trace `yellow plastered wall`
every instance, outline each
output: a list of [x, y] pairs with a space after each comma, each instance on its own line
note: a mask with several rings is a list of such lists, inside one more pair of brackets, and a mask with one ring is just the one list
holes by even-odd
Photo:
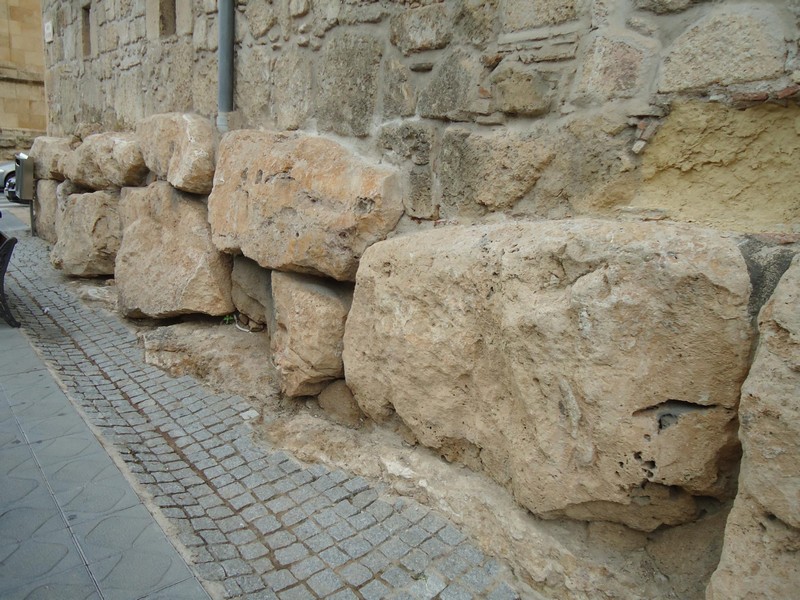
[[0, 0], [0, 130], [13, 129], [23, 129], [46, 130], [46, 105], [43, 80], [44, 66], [41, 7], [40, 0]]

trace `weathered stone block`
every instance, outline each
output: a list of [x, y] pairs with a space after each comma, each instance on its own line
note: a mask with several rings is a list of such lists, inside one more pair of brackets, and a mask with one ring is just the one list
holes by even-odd
[[56, 194], [57, 206], [55, 216], [55, 228], [56, 236], [61, 227], [61, 221], [63, 217], [69, 197], [74, 194], [80, 194], [87, 193], [90, 191], [69, 180], [65, 180], [56, 187]]
[[125, 188], [120, 205], [123, 230], [123, 236], [117, 259], [115, 274], [119, 295], [119, 305], [124, 315], [131, 317], [147, 316], [161, 318], [193, 313], [224, 315], [235, 310], [231, 298], [231, 258], [219, 252], [212, 244], [205, 202], [176, 190], [165, 182], [156, 182], [145, 188]]
[[478, 95], [478, 90], [483, 72], [482, 66], [469, 54], [461, 50], [456, 50], [438, 63], [432, 74], [432, 78], [426, 87], [419, 94], [418, 107], [420, 115], [427, 118], [458, 120], [467, 120], [470, 114], [475, 112]]
[[394, 227], [402, 214], [403, 183], [395, 170], [371, 165], [334, 142], [322, 138], [241, 130], [228, 133], [221, 142], [214, 188], [209, 199], [209, 216], [215, 245], [226, 252], [242, 253], [266, 268], [328, 275], [339, 280], [354, 280], [359, 257], [369, 245], [384, 238]]
[[36, 188], [35, 208], [34, 212], [36, 224], [36, 231], [38, 236], [53, 244], [57, 242], [56, 221], [56, 217], [58, 210], [57, 189], [60, 182], [47, 179], [37, 181]]
[[431, 124], [422, 122], [404, 122], [397, 124], [388, 124], [381, 129], [379, 139], [384, 149], [390, 150], [397, 156], [410, 159], [415, 165], [425, 165], [429, 163], [431, 148], [434, 142], [435, 130]]
[[720, 6], [701, 19], [675, 40], [664, 60], [659, 90], [665, 92], [700, 89], [716, 84], [726, 85], [776, 77], [783, 72], [787, 48], [784, 39], [784, 28], [780, 17], [772, 7], [752, 4], [737, 5], [731, 6]]
[[270, 332], [274, 330], [273, 322], [274, 318], [271, 288], [271, 272], [261, 267], [254, 261], [243, 256], [237, 256], [233, 259], [232, 282], [232, 299], [236, 309], [251, 321], [259, 324], [268, 325]]
[[74, 276], [89, 277], [113, 274], [116, 255], [120, 245], [121, 231], [118, 209], [119, 192], [99, 191], [92, 193], [69, 195], [56, 232], [58, 241], [51, 252], [51, 261], [54, 267]]
[[250, 33], [254, 39], [258, 39], [265, 35], [275, 24], [277, 20], [272, 6], [266, 2], [248, 2], [245, 7], [245, 15]]
[[288, 396], [293, 397], [319, 394], [332, 380], [343, 377], [342, 350], [345, 323], [352, 299], [352, 286], [316, 278], [311, 276], [273, 271], [272, 276], [272, 287], [276, 324], [276, 329], [272, 336], [273, 361], [281, 375], [281, 390]]
[[331, 39], [323, 49], [318, 69], [318, 80], [319, 90], [316, 101], [316, 116], [320, 129], [343, 135], [361, 137], [369, 134], [378, 94], [377, 77], [382, 56], [382, 43], [378, 38], [364, 34], [344, 33]]
[[64, 158], [63, 165], [64, 176], [77, 184], [95, 190], [141, 185], [148, 171], [135, 134], [110, 132], [90, 135], [84, 139], [83, 143]]
[[735, 243], [710, 231], [686, 226], [580, 220], [447, 228], [389, 240], [369, 248], [361, 262], [352, 309], [347, 320], [344, 355], [346, 379], [361, 408], [376, 421], [397, 414], [423, 444], [484, 471], [512, 490], [518, 502], [538, 515], [620, 522], [642, 530], [694, 520], [698, 512], [695, 496], [731, 497], [738, 447], [735, 431], [739, 387], [746, 374], [753, 333], [747, 309], [750, 286], [747, 269]]
[[215, 131], [209, 119], [194, 114], [166, 113], [151, 116], [139, 122], [136, 129], [136, 135], [146, 165], [158, 178], [166, 180], [174, 187], [183, 191], [198, 194], [209, 194], [213, 185]]
[[[740, 489], [744, 489], [763, 509], [793, 528], [800, 530], [800, 292], [800, 255], [797, 255], [781, 279], [772, 296], [759, 314], [759, 343], [748, 377], [743, 386], [739, 414], [741, 439], [744, 453], [740, 475]], [[796, 580], [800, 585], [800, 574]]]
[[404, 117], [413, 116], [416, 110], [417, 96], [416, 90], [411, 80], [411, 71], [402, 63], [394, 59], [385, 61], [384, 75], [383, 113], [387, 117]]
[[653, 42], [642, 38], [636, 40], [628, 39], [614, 39], [601, 35], [596, 37], [589, 49], [573, 93], [573, 101], [578, 104], [592, 102], [601, 103], [617, 99], [634, 97], [639, 92], [647, 89], [646, 80], [649, 72], [648, 68], [655, 53]]
[[452, 35], [451, 19], [447, 4], [435, 4], [409, 10], [392, 17], [390, 24], [390, 42], [397, 47], [406, 55], [418, 52], [442, 48], [448, 44]]
[[461, 127], [454, 127], [446, 130], [443, 138], [441, 151], [438, 157], [441, 206], [446, 215], [476, 215], [511, 207], [531, 190], [554, 155], [553, 149], [544, 143], [538, 134], [520, 134], [507, 131], [485, 134], [473, 133]]
[[328, 385], [318, 396], [318, 401], [322, 409], [328, 414], [330, 418], [339, 423], [346, 426], [356, 428], [361, 425], [364, 415], [355, 400], [352, 393], [344, 380], [337, 380]]
[[63, 162], [66, 156], [71, 153], [78, 141], [74, 138], [68, 138], [41, 136], [34, 139], [29, 155], [34, 161], [34, 171], [36, 179], [47, 179], [63, 181], [65, 177], [63, 167]]
[[505, 61], [493, 72], [491, 80], [495, 87], [495, 101], [497, 109], [506, 113], [530, 116], [539, 116], [547, 113], [551, 107], [554, 86], [548, 77], [537, 69], [523, 65], [517, 61]]
[[634, 4], [636, 8], [653, 12], [659, 14], [675, 13], [685, 10], [694, 4], [701, 2], [706, 0], [634, 0]]
[[500, 0], [499, 8], [501, 16], [502, 28], [504, 32], [512, 32], [562, 23], [574, 19], [578, 16], [578, 0], [515, 0]]
[[313, 95], [312, 90], [312, 64], [308, 54], [299, 50], [289, 50], [279, 56], [273, 72], [274, 84], [273, 91], [275, 115], [278, 129], [295, 130], [301, 128], [305, 123], [311, 112]]

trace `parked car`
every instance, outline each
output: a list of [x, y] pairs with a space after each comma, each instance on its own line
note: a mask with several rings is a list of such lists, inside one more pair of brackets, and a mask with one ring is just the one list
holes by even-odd
[[0, 182], [2, 182], [4, 192], [8, 200], [15, 202], [20, 202], [16, 195], [16, 183], [15, 170], [16, 166], [15, 161], [6, 161], [1, 163], [0, 164]]

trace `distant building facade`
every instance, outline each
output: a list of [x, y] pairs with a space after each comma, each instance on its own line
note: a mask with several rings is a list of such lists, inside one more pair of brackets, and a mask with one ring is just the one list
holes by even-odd
[[47, 114], [44, 85], [44, 59], [42, 33], [41, 5], [39, 0], [0, 0], [0, 159], [11, 158], [16, 151], [29, 148], [33, 138], [45, 131], [47, 123]]

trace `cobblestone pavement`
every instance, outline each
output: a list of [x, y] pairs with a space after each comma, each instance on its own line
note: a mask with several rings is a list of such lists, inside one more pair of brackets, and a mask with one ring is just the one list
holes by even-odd
[[132, 474], [176, 532], [179, 543], [188, 549], [198, 576], [209, 584], [213, 596], [221, 591], [226, 598], [269, 599], [433, 599], [450, 600], [476, 598], [495, 600], [519, 598], [513, 574], [503, 562], [487, 556], [446, 518], [412, 500], [389, 494], [380, 486], [345, 471], [318, 464], [305, 465], [286, 452], [254, 441], [251, 420], [259, 414], [242, 397], [216, 393], [189, 376], [174, 378], [145, 363], [135, 336], [113, 313], [84, 306], [64, 284], [63, 278], [50, 267], [46, 244], [37, 238], [21, 237], [6, 280], [12, 307], [32, 342], [56, 372], [71, 399], [81, 407], [90, 423], [112, 444]]

